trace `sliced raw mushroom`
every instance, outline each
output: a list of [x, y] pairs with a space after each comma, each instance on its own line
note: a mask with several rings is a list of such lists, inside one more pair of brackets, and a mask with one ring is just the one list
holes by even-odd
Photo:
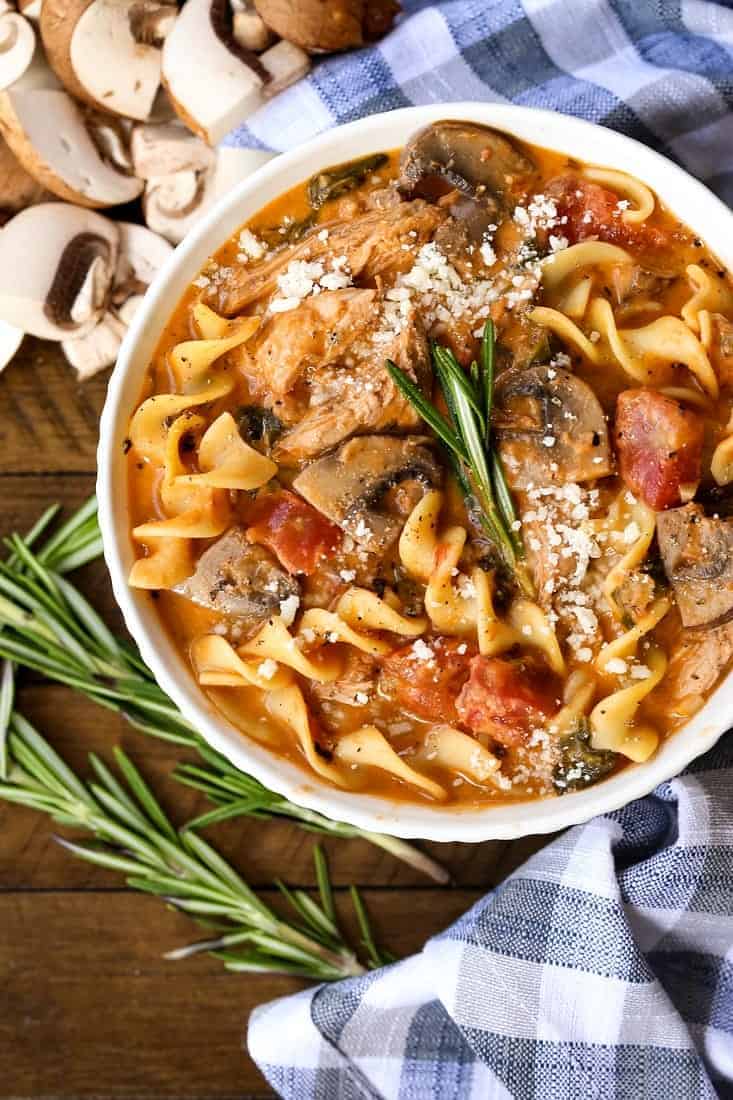
[[171, 122], [138, 124], [134, 126], [130, 141], [130, 149], [134, 174], [139, 178], [146, 180], [153, 178], [170, 176], [180, 172], [203, 172], [213, 168], [217, 155], [201, 138], [196, 136], [177, 119]]
[[5, 89], [20, 78], [28, 69], [36, 48], [36, 35], [30, 22], [20, 14], [5, 0], [0, 0], [0, 89]]
[[230, 529], [203, 553], [192, 576], [174, 588], [178, 594], [205, 608], [234, 618], [247, 630], [255, 628], [270, 617], [279, 613], [281, 603], [299, 595], [300, 591], [298, 581], [281, 568], [273, 555], [264, 547], [248, 542], [243, 529], [235, 527]]
[[525, 489], [535, 485], [561, 484], [595, 479], [609, 475], [613, 468], [606, 421], [601, 405], [590, 387], [579, 378], [564, 370], [543, 365], [529, 368], [512, 368], [500, 376], [496, 388], [496, 410], [495, 417], [500, 453], [512, 489]]
[[334, 0], [326, 4], [321, 0], [254, 0], [257, 11], [265, 22], [277, 35], [294, 43], [311, 53], [334, 52], [364, 45], [365, 41], [382, 36], [391, 28], [401, 6], [394, 0]]
[[661, 556], [667, 577], [673, 588], [680, 616], [685, 627], [715, 626], [733, 619], [733, 520], [707, 516], [699, 503], [691, 503], [682, 507], [669, 509], [657, 515], [657, 534]]
[[161, 45], [174, 24], [177, 13], [175, 5], [162, 0], [44, 0], [40, 20], [40, 29], [49, 62], [63, 84], [75, 97], [99, 109], [133, 119], [146, 119], [150, 115], [161, 81]]
[[7, 144], [0, 137], [0, 227], [16, 213], [25, 208], [50, 198], [48, 193], [37, 180], [26, 171], [14, 155]]
[[308, 55], [290, 42], [281, 41], [259, 54], [243, 47], [234, 36], [234, 17], [228, 0], [187, 0], [163, 48], [162, 70], [164, 82], [173, 106], [185, 124], [214, 146], [228, 132], [243, 121], [267, 99], [304, 75], [310, 66]]
[[120, 171], [105, 158], [90, 132], [95, 120], [88, 122], [80, 108], [66, 91], [62, 90], [40, 52], [36, 51], [32, 64], [21, 79], [0, 94], [0, 131], [18, 160], [35, 179], [55, 195], [70, 202], [89, 207], [104, 207], [129, 202], [141, 193], [144, 184], [133, 176]]
[[113, 285], [111, 301], [115, 308], [121, 307], [132, 296], [143, 294], [173, 251], [172, 247], [168, 241], [145, 227], [133, 223], [117, 222], [120, 238], [118, 262]]
[[442, 473], [431, 451], [422, 439], [415, 437], [402, 438], [374, 435], [355, 438], [342, 445], [332, 454], [318, 460], [307, 467], [294, 479], [293, 486], [306, 500], [339, 526], [365, 549], [381, 552], [396, 540], [404, 524], [404, 508], [389, 508], [396, 502], [390, 499], [397, 491], [414, 504], [414, 488], [420, 495], [440, 485]]
[[232, 32], [235, 40], [243, 49], [256, 53], [260, 53], [267, 49], [274, 41], [274, 35], [261, 16], [247, 0], [232, 0], [231, 5], [233, 16]]
[[105, 312], [117, 261], [119, 233], [114, 223], [94, 212], [62, 203], [43, 203], [20, 212], [0, 231], [0, 318], [30, 334], [52, 340], [64, 340], [85, 335], [96, 325]]
[[11, 362], [19, 349], [25, 335], [22, 329], [17, 328], [9, 324], [4, 321], [0, 321], [0, 373]]
[[143, 300], [144, 293], [161, 267], [173, 250], [168, 242], [145, 227], [130, 223], [118, 222], [119, 238], [119, 252], [108, 308], [97, 325], [89, 333], [62, 342], [62, 349], [68, 361], [76, 369], [79, 380], [84, 381], [99, 371], [114, 365], [127, 329]]
[[87, 335], [62, 342], [61, 347], [68, 362], [75, 368], [79, 381], [85, 381], [100, 371], [109, 367], [115, 363], [128, 326], [109, 311], [104, 314], [102, 319]]
[[271, 158], [273, 154], [259, 150], [230, 147], [221, 147], [216, 152], [215, 164], [207, 170], [184, 169], [169, 175], [153, 176], [146, 181], [143, 203], [144, 216], [148, 227], [175, 244], [179, 243], [194, 224], [215, 201]]

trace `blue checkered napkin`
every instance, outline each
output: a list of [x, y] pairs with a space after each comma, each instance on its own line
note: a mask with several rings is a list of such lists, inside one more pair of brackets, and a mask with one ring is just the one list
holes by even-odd
[[307, 991], [257, 1009], [250, 1020], [249, 1051], [275, 1089], [287, 1100], [506, 1100], [694, 1100], [733, 1096], [733, 733], [682, 776], [621, 811], [574, 828], [546, 847], [415, 957], [366, 976]]
[[[692, 1100], [733, 1093], [733, 737], [683, 776], [619, 813], [577, 827], [542, 851], [416, 957], [368, 976], [309, 991], [261, 1008], [252, 1017], [248, 1040], [251, 1054], [276, 1090], [288, 1100], [355, 1100], [393, 1097], [402, 1100]], [[565, 111], [628, 133], [676, 159], [733, 204], [733, 4], [701, 0], [523, 0], [449, 0], [436, 4], [407, 0], [405, 17], [385, 40], [366, 50], [326, 60], [306, 80], [284, 93], [226, 139], [231, 144], [289, 149], [330, 126], [380, 111], [410, 105], [465, 99], [504, 101]]]
[[377, 112], [413, 105], [462, 100], [498, 101], [558, 110], [622, 131], [674, 158], [733, 205], [733, 3], [704, 0], [523, 0], [446, 0], [442, 3], [402, 0], [406, 13], [392, 34], [371, 48], [325, 60], [307, 78], [279, 96], [228, 137], [225, 143], [286, 151], [332, 126]]

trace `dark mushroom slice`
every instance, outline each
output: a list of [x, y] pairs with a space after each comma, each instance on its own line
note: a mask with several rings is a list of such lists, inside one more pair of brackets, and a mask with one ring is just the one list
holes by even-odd
[[[536, 173], [536, 164], [508, 138], [495, 130], [472, 123], [455, 120], [443, 120], [435, 123], [420, 131], [409, 140], [402, 154], [398, 187], [408, 197], [423, 197], [434, 201], [453, 190], [460, 194], [450, 208], [453, 219], [452, 234], [475, 244], [479, 243], [491, 224], [499, 220], [500, 212], [509, 205], [510, 198], [526, 191]], [[445, 230], [446, 244], [450, 244], [451, 231]]]
[[562, 369], [542, 365], [523, 369], [513, 368], [501, 375], [497, 383], [495, 398], [495, 423], [500, 452], [510, 486], [514, 489], [526, 489], [532, 486], [586, 481], [608, 476], [613, 468], [606, 420], [601, 405], [590, 387], [578, 377]]
[[691, 503], [680, 507], [666, 510], [657, 515], [657, 536], [661, 555], [667, 577], [673, 588], [680, 616], [685, 627], [715, 626], [733, 620], [733, 521], [705, 515], [703, 508], [699, 503]]
[[279, 612], [281, 602], [300, 593], [298, 582], [280, 567], [273, 555], [264, 547], [248, 542], [242, 528], [234, 527], [224, 534], [203, 553], [192, 576], [174, 588], [175, 592], [201, 606], [236, 619], [245, 630], [253, 630], [272, 615]]
[[431, 451], [422, 438], [372, 435], [354, 438], [343, 444], [333, 453], [309, 465], [294, 479], [293, 486], [306, 500], [339, 526], [361, 546], [371, 552], [382, 552], [396, 540], [412, 507], [422, 494], [441, 485], [442, 472]]

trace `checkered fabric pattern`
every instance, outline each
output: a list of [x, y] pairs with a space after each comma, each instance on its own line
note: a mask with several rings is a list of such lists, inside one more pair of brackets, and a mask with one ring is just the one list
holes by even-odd
[[248, 1050], [277, 1092], [287, 1100], [693, 1100], [733, 1097], [733, 733], [720, 744], [682, 775], [620, 811], [573, 828], [542, 850], [416, 956], [366, 976], [303, 992], [257, 1009], [250, 1020]]
[[[693, 1100], [733, 1096], [733, 740], [733, 733], [687, 772], [624, 810], [574, 828], [542, 850], [417, 956], [364, 977], [310, 990], [257, 1009], [249, 1024], [248, 1049], [274, 1088], [287, 1100], [577, 1100]], [[369, 49], [323, 61], [306, 80], [284, 93], [226, 139], [229, 143], [285, 150], [336, 124], [395, 107], [454, 100], [508, 101], [570, 113], [630, 134], [675, 159], [733, 204], [733, 4], [688, 0], [460, 0], [432, 3], [406, 0], [404, 18], [387, 38]]]
[[283, 93], [227, 138], [225, 143], [285, 151], [333, 126], [377, 112], [414, 105], [464, 100], [507, 102], [556, 110], [622, 131], [676, 160], [733, 205], [733, 3], [704, 0], [522, 0], [446, 0], [442, 3], [402, 0], [405, 13], [392, 34], [368, 49], [323, 60], [308, 78]]

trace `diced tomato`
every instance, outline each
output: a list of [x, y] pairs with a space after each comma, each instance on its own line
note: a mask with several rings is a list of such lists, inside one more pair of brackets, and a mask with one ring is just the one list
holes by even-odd
[[250, 513], [247, 534], [249, 540], [269, 547], [276, 555], [287, 572], [310, 575], [317, 569], [323, 558], [332, 553], [339, 547], [342, 537], [340, 529], [304, 500], [295, 494], [286, 490], [281, 490], [263, 496], [256, 500]]
[[661, 247], [668, 243], [667, 235], [661, 229], [643, 224], [637, 226], [629, 225], [624, 221], [619, 203], [620, 196], [614, 192], [580, 177], [569, 175], [559, 177], [547, 184], [544, 190], [545, 196], [554, 199], [559, 217], [568, 219], [555, 231], [567, 237], [571, 244], [589, 238], [595, 238], [621, 246], [634, 244], [638, 247], [649, 248]]
[[525, 660], [510, 660], [479, 655], [473, 658], [470, 664], [470, 677], [456, 700], [456, 709], [460, 722], [472, 732], [488, 734], [496, 741], [507, 746], [515, 746], [525, 741], [533, 728], [543, 725], [545, 718], [555, 712], [560, 704], [555, 689], [555, 678], [547, 668]]
[[701, 460], [704, 436], [704, 420], [697, 414], [681, 406], [679, 402], [653, 389], [639, 388], [624, 391], [619, 395], [616, 408], [615, 437], [621, 477], [632, 492], [652, 508], [658, 511], [679, 505], [681, 501], [680, 489], [682, 485], [698, 482], [701, 475]]
[[438, 722], [455, 723], [458, 717], [455, 706], [456, 699], [469, 676], [469, 665], [476, 648], [458, 640], [440, 637], [429, 644], [421, 640], [396, 650], [384, 660], [379, 688], [400, 706], [416, 716]]

